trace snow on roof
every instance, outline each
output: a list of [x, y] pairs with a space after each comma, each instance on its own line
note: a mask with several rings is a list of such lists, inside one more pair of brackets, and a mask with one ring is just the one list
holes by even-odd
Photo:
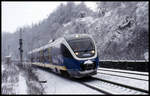
[[11, 57], [11, 54], [7, 55], [9, 56], [4, 56], [7, 58]]
[[67, 39], [79, 38], [86, 37], [91, 37], [91, 35], [89, 34], [73, 34], [71, 35], [65, 35], [64, 37]]
[[4, 56], [7, 58], [12, 57], [10, 56]]

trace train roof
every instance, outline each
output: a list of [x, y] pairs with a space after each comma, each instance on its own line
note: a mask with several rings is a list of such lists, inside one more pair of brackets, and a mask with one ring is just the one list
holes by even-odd
[[73, 34], [71, 35], [67, 35], [63, 37], [61, 37], [57, 39], [52, 42], [50, 42], [47, 44], [39, 48], [36, 48], [28, 53], [29, 54], [37, 52], [41, 50], [43, 50], [58, 43], [59, 42], [60, 42], [65, 39], [66, 40], [70, 40], [79, 38], [83, 38], [92, 37], [88, 34]]
[[5, 56], [5, 58], [11, 58], [11, 56]]
[[52, 42], [50, 42], [47, 44], [38, 48], [36, 48], [28, 53], [29, 54], [37, 52], [45, 49], [50, 47], [51, 46], [55, 45], [56, 43], [60, 42], [65, 38], [60, 37], [62, 38], [59, 38], [55, 40]]
[[92, 38], [91, 35], [87, 34], [74, 34], [70, 35], [67, 35], [63, 37], [67, 40], [70, 40], [80, 38], [88, 38], [88, 37]]

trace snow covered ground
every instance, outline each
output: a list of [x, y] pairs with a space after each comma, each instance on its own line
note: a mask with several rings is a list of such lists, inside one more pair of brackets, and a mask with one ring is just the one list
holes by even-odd
[[21, 72], [19, 75], [19, 80], [17, 88], [16, 86], [16, 92], [17, 90], [16, 94], [27, 94], [27, 86], [25, 76], [24, 78]]
[[[61, 76], [57, 75], [53, 73], [38, 69], [36, 74], [38, 74], [39, 77], [43, 77], [39, 79], [41, 79], [41, 81], [47, 81], [47, 83], [43, 84], [45, 91], [46, 94], [103, 94], [101, 93], [100, 93], [94, 90], [80, 84], [76, 82], [66, 78], [64, 78]], [[98, 74], [93, 76], [94, 77], [102, 78], [103, 79], [112, 81], [127, 85], [128, 85], [139, 88], [149, 90], [148, 85], [149, 85], [148, 81], [134, 80], [135, 79], [125, 78], [119, 77], [106, 75], [102, 74]], [[134, 75], [132, 74], [128, 74], [132, 76]], [[114, 91], [112, 90], [114, 89], [110, 90], [110, 91]], [[121, 73], [120, 75], [122, 75]], [[126, 94], [128, 94], [127, 92]]]
[[[3, 72], [4, 71], [4, 65], [3, 64], [1, 66], [2, 69], [1, 72]], [[3, 62], [2, 62], [3, 63]]]
[[46, 79], [47, 83], [43, 83], [44, 88], [45, 90], [45, 94], [104, 94], [102, 93], [101, 93], [92, 89], [89, 88], [76, 82], [66, 78], [60, 76], [50, 72], [38, 69], [37, 68], [37, 73], [41, 81], [45, 81]]
[[[9, 66], [2, 64], [2, 94], [100, 94], [100, 95], [104, 94], [97, 91], [79, 83], [75, 80], [69, 79], [65, 77], [61, 76], [49, 71], [44, 70], [39, 68], [33, 68], [35, 67], [30, 68], [34, 71], [28, 71], [29, 68], [21, 69], [17, 65]], [[126, 78], [115, 76], [111, 76], [106, 74], [102, 74], [98, 73], [99, 74], [92, 76], [95, 77], [107, 80], [112, 81], [123, 84], [139, 88], [147, 90], [149, 90], [149, 82], [147, 81], [135, 80], [130, 78]], [[95, 84], [95, 85], [100, 87], [101, 88], [100, 84], [104, 84], [97, 81], [97, 82], [93, 80], [93, 81], [87, 83]], [[126, 73], [117, 73], [117, 75], [125, 75]], [[137, 75], [129, 74], [127, 75], [131, 77], [133, 77]], [[46, 83], [40, 83], [40, 81], [46, 81]], [[108, 90], [111, 92], [112, 91], [113, 93], [113, 89]], [[146, 78], [144, 77], [137, 77], [140, 78]], [[117, 71], [114, 69], [109, 69], [112, 70]], [[114, 72], [111, 73], [115, 74]], [[105, 88], [108, 89], [110, 89], [109, 88]], [[142, 74], [141, 71], [140, 73]], [[147, 73], [142, 73], [145, 74]], [[109, 70], [108, 68], [107, 70]], [[121, 71], [123, 72], [123, 70]], [[133, 73], [135, 73], [134, 71]], [[137, 73], [139, 73], [138, 71]], [[121, 88], [120, 90], [122, 90]], [[128, 94], [127, 92], [126, 94]]]
[[20, 69], [15, 65], [13, 64], [15, 63], [6, 64], [5, 65], [3, 61], [2, 64], [2, 94], [20, 94], [18, 93], [23, 94], [27, 93], [26, 94], [28, 93], [25, 91], [24, 90], [26, 85], [24, 77], [20, 77], [22, 76], [20, 74], [22, 73], [18, 70]]

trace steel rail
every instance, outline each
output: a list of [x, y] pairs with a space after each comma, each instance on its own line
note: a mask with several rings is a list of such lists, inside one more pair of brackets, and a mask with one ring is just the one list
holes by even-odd
[[122, 73], [132, 74], [139, 75], [149, 76], [149, 74], [136, 73], [126, 72], [113, 70], [102, 69], [98, 69], [98, 70], [107, 71], [115, 72]]
[[137, 78], [125, 76], [117, 75], [112, 74], [108, 73], [98, 72], [97, 73], [109, 75], [114, 76], [127, 78], [139, 80], [146, 81], [150, 81], [148, 80]]
[[145, 93], [149, 93], [149, 91], [144, 89], [134, 87], [123, 84], [118, 83], [111, 81], [106, 80], [104, 79], [93, 77], [92, 76], [93, 79], [101, 81], [110, 83], [116, 85], [120, 86], [131, 89], [137, 91], [144, 92]]
[[92, 89], [96, 90], [96, 91], [104, 93], [106, 95], [111, 95], [113, 94], [105, 90], [98, 88], [95, 87], [90, 85], [83, 82], [77, 82], [79, 83]]

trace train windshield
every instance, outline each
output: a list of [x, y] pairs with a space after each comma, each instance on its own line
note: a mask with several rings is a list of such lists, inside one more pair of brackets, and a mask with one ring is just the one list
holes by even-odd
[[93, 41], [89, 38], [79, 38], [81, 39], [68, 40], [69, 45], [70, 45], [74, 52], [81, 52], [94, 50], [94, 45]]

